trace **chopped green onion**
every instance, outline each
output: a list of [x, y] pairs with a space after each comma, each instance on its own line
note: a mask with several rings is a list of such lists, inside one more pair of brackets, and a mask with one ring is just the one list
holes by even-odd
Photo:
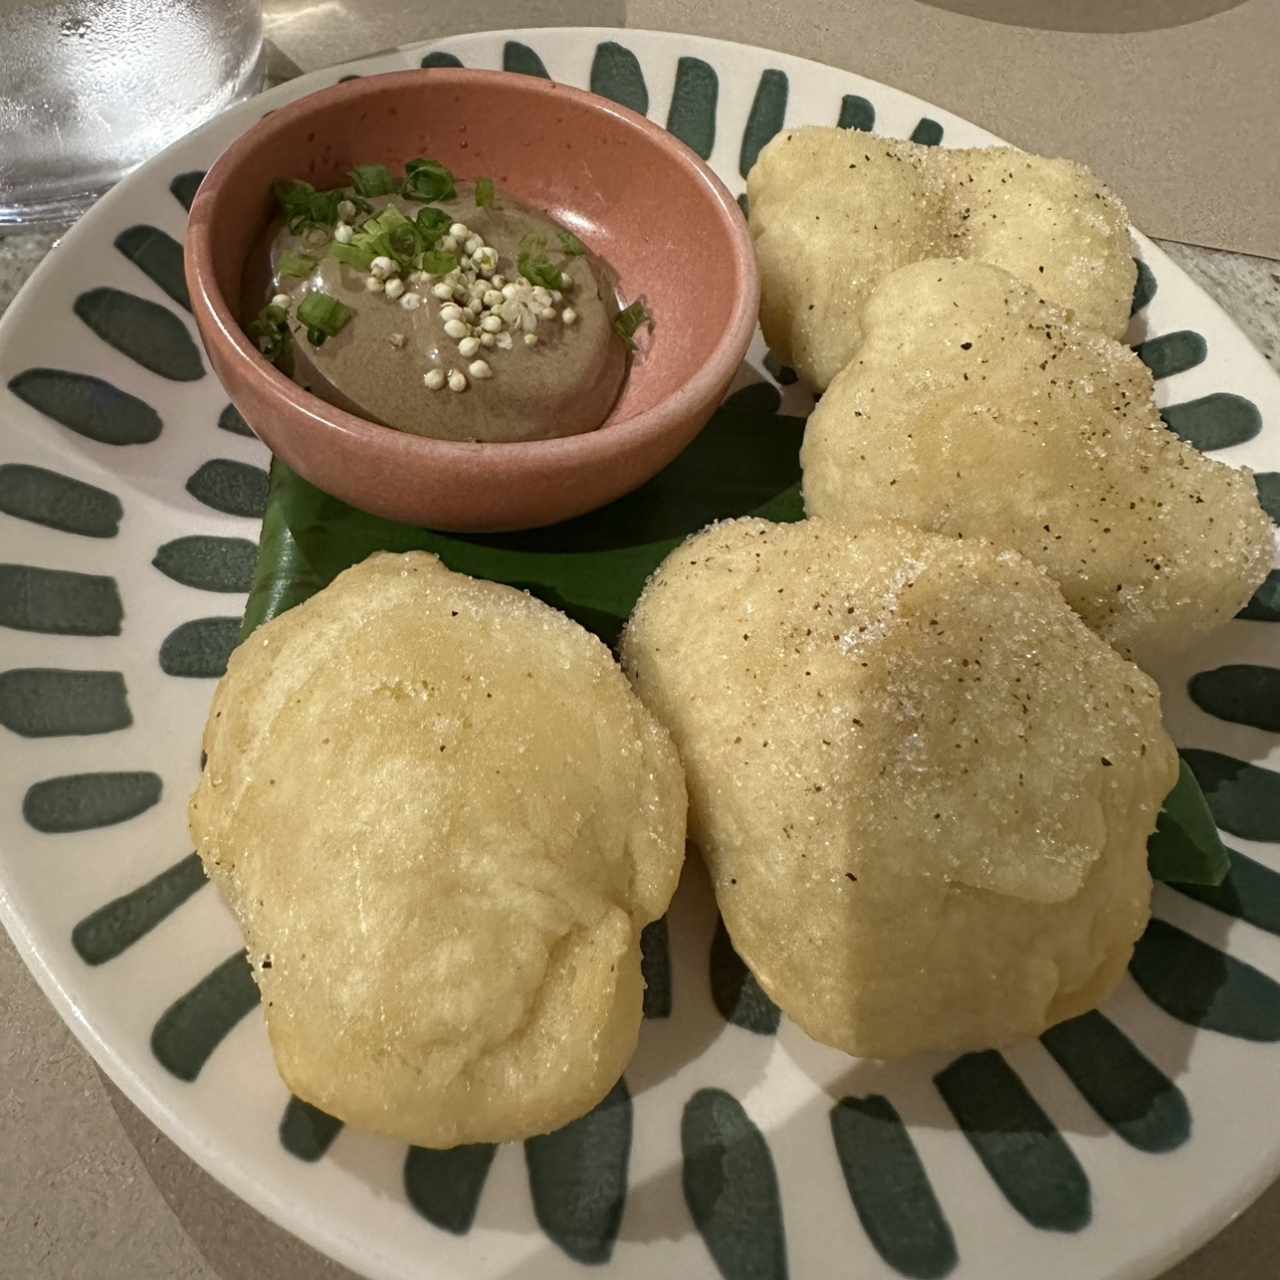
[[568, 230], [560, 229], [557, 234], [562, 252], [569, 256], [580, 256], [586, 253], [586, 247], [578, 237]]
[[406, 176], [402, 188], [403, 194], [410, 198], [427, 202], [448, 199], [456, 194], [453, 176], [445, 166], [434, 160], [419, 158], [408, 161], [406, 165]]
[[625, 308], [614, 318], [613, 325], [615, 331], [622, 339], [629, 349], [634, 350], [636, 346], [634, 339], [639, 329], [646, 324], [652, 325], [652, 318], [642, 301], [637, 300]]
[[247, 327], [248, 335], [253, 338], [258, 349], [271, 363], [278, 365], [290, 347], [290, 334], [287, 321], [287, 312], [285, 308], [268, 304]]
[[477, 208], [488, 208], [494, 205], [496, 196], [495, 185], [491, 178], [481, 178], [476, 182], [474, 196]]
[[376, 255], [372, 250], [353, 244], [342, 244], [335, 241], [329, 247], [329, 254], [337, 261], [361, 271], [368, 272]]
[[376, 197], [391, 194], [395, 189], [395, 183], [390, 170], [385, 165], [377, 164], [357, 165], [350, 171], [351, 183], [358, 195], [365, 197]]
[[422, 248], [422, 239], [415, 224], [407, 219], [395, 205], [387, 204], [377, 216], [367, 220], [350, 243], [357, 249], [367, 251], [372, 257], [385, 256], [393, 258], [402, 270], [408, 270]]
[[343, 198], [341, 190], [335, 190], [315, 193], [310, 202], [310, 216], [313, 224], [331, 228], [336, 225], [338, 218], [337, 208]]
[[413, 225], [395, 204], [386, 204], [374, 218], [368, 221], [362, 231], [374, 226], [378, 230], [390, 232], [397, 228]]
[[433, 248], [436, 242], [446, 233], [453, 220], [449, 214], [438, 208], [427, 205], [418, 211], [415, 222], [419, 233], [428, 249]]
[[316, 259], [306, 254], [291, 252], [285, 252], [281, 257], [277, 266], [277, 275], [284, 276], [302, 278], [309, 276], [316, 266]]
[[341, 191], [318, 192], [306, 181], [287, 179], [277, 179], [272, 186], [273, 192], [286, 218], [288, 229], [294, 234], [299, 234], [312, 227], [333, 227], [337, 221], [337, 207], [342, 197]]
[[308, 327], [308, 336], [314, 345], [320, 345], [312, 335], [315, 330], [328, 337], [337, 336], [352, 318], [352, 310], [336, 298], [317, 290], [308, 294], [297, 307], [298, 321]]
[[521, 275], [535, 285], [541, 285], [549, 289], [558, 289], [561, 285], [561, 273], [559, 267], [554, 264], [546, 254], [547, 244], [546, 238], [539, 234], [531, 233], [520, 240], [517, 265]]
[[461, 263], [458, 254], [434, 250], [423, 253], [420, 258], [420, 269], [434, 276], [441, 276], [457, 269]]
[[305, 181], [289, 179], [276, 179], [272, 184], [272, 191], [277, 201], [286, 213], [291, 213], [298, 209], [305, 208], [315, 191], [314, 187]]
[[390, 248], [390, 256], [403, 266], [408, 265], [420, 251], [421, 241], [414, 224], [407, 222], [394, 226], [385, 233], [387, 242]]

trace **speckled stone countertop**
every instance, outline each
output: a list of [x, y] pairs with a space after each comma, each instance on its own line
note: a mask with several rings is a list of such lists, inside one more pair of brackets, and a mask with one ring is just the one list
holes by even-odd
[[[7, 1280], [356, 1280], [350, 1273], [274, 1226], [216, 1183], [153, 1127], [95, 1067], [39, 991], [5, 935], [0, 931], [0, 1213], [0, 1275]], [[1162, 247], [1222, 306], [1273, 365], [1280, 365], [1280, 262], [1161, 241]], [[1165, 1275], [1164, 1280], [1275, 1280], [1280, 1252], [1280, 1188], [1278, 1183], [1213, 1241]], [[57, 239], [57, 232], [0, 237], [0, 313], [5, 309]], [[622, 15], [601, 12], [611, 6], [579, 0], [522, 0], [519, 22], [618, 22]], [[319, 10], [345, 10], [345, 3], [311, 6], [307, 0], [276, 3], [274, 37], [285, 47], [290, 25]], [[765, 30], [745, 31], [738, 26], [724, 34], [768, 44]], [[304, 65], [322, 65], [298, 45], [293, 52]], [[486, 12], [484, 26], [503, 26], [503, 14]], [[381, 43], [410, 37], [399, 29]]]
[[0, 314], [5, 310], [20, 288], [61, 234], [61, 230], [23, 235], [0, 236]]

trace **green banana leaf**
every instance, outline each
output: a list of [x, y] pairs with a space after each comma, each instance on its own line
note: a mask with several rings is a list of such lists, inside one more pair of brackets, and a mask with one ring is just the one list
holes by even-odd
[[[644, 487], [603, 509], [554, 527], [511, 534], [475, 536], [447, 534], [390, 522], [361, 512], [313, 487], [277, 459], [273, 461], [254, 581], [243, 620], [242, 636], [320, 590], [342, 571], [378, 550], [435, 552], [454, 571], [523, 588], [570, 616], [613, 646], [648, 576], [684, 538], [716, 519], [752, 515], [785, 522], [803, 518], [798, 455], [805, 420], [780, 413], [780, 395], [773, 385], [759, 381], [731, 393], [693, 445]], [[1184, 764], [1149, 843], [1149, 863], [1153, 877], [1177, 883], [1218, 885], [1227, 872], [1227, 857], [1194, 774]]]
[[1149, 870], [1153, 878], [1171, 883], [1210, 886], [1220, 886], [1230, 868], [1230, 860], [1196, 776], [1181, 758], [1179, 778], [1158, 816], [1157, 828], [1148, 841]]
[[774, 386], [760, 381], [732, 393], [691, 446], [650, 483], [605, 508], [551, 528], [498, 535], [451, 535], [394, 523], [358, 511], [314, 488], [277, 459], [273, 461], [254, 584], [243, 623], [243, 635], [319, 590], [339, 573], [377, 550], [435, 552], [453, 570], [523, 588], [566, 613], [612, 646], [648, 576], [682, 539], [716, 519], [753, 514], [779, 521], [801, 519], [799, 449], [805, 420], [779, 414], [780, 395]]

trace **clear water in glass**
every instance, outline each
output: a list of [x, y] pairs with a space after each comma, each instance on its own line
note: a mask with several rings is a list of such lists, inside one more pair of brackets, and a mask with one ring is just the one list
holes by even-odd
[[262, 81], [262, 16], [260, 0], [0, 0], [0, 232], [69, 221], [125, 173], [233, 102], [259, 90]]

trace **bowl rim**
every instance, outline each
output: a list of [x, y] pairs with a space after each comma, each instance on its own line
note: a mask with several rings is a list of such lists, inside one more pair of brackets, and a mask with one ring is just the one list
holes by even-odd
[[[464, 68], [436, 68], [389, 72], [337, 83], [269, 113], [240, 135], [222, 153], [201, 182], [190, 209], [185, 247], [185, 271], [195, 313], [213, 326], [213, 340], [225, 343], [224, 353], [279, 406], [412, 466], [415, 461], [440, 466], [465, 460], [471, 466], [489, 456], [504, 466], [589, 465], [668, 434], [721, 392], [745, 356], [757, 324], [760, 295], [759, 275], [750, 230], [736, 199], [721, 180], [693, 150], [662, 126], [610, 99], [558, 82], [507, 71]], [[729, 318], [705, 360], [692, 376], [654, 404], [628, 418], [576, 435], [518, 442], [453, 441], [407, 433], [342, 410], [301, 387], [265, 359], [240, 326], [216, 279], [212, 251], [219, 208], [226, 182], [239, 165], [263, 143], [333, 101], [381, 89], [394, 91], [420, 85], [426, 74], [437, 85], [486, 83], [500, 80], [533, 94], [566, 96], [615, 119], [670, 152], [711, 199], [723, 223], [741, 284]]]

